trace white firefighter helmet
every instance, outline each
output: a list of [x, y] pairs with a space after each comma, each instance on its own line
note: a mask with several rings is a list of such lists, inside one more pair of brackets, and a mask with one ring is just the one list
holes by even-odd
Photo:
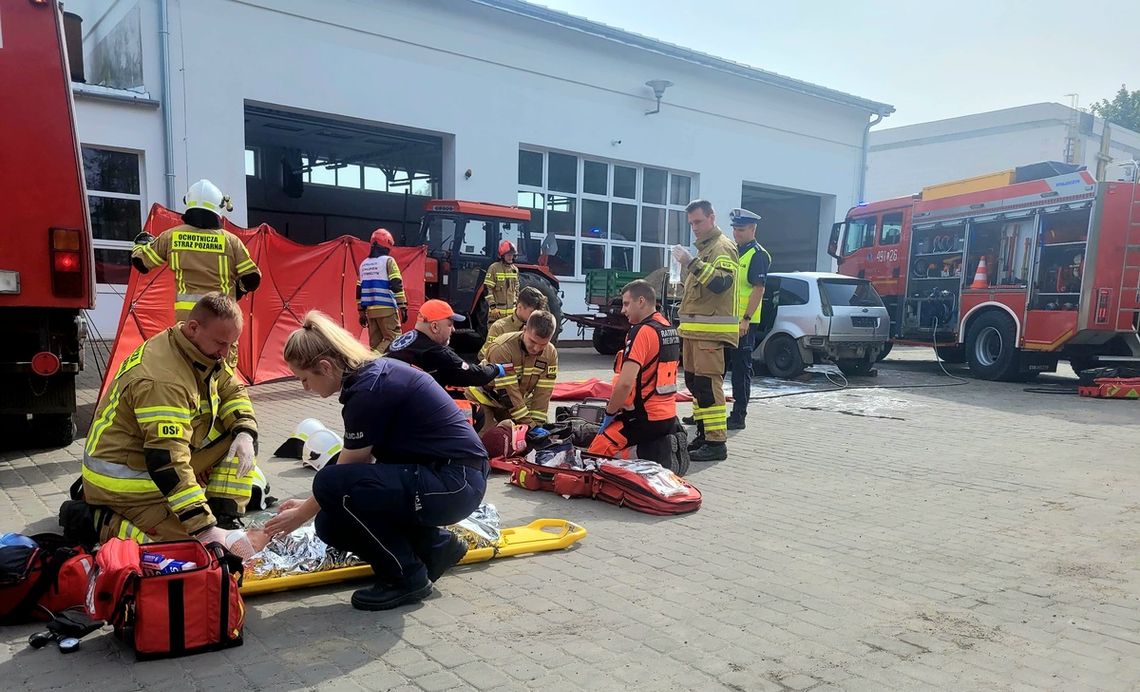
[[302, 456], [302, 464], [319, 471], [336, 455], [342, 450], [342, 440], [338, 435], [328, 429], [321, 429], [310, 434], [303, 447]]
[[296, 427], [292, 437], [305, 441], [314, 433], [320, 430], [327, 430], [326, 426], [318, 420], [314, 418], [303, 419]]
[[187, 209], [201, 208], [212, 212], [220, 218], [227, 212], [231, 212], [233, 208], [229, 197], [223, 194], [219, 188], [207, 179], [201, 179], [191, 185], [183, 199]]

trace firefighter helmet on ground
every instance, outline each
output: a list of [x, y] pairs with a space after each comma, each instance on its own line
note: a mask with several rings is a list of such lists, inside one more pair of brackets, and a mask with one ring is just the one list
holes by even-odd
[[384, 247], [391, 248], [395, 246], [395, 242], [391, 233], [386, 228], [377, 228], [371, 235], [371, 243]]
[[231, 212], [233, 208], [230, 198], [222, 193], [219, 188], [207, 179], [201, 179], [190, 186], [184, 198], [188, 210], [198, 208], [212, 212], [220, 218], [227, 212]]
[[503, 240], [499, 242], [498, 251], [498, 257], [501, 258], [510, 253], [517, 254], [517, 250], [512, 242], [508, 240]]

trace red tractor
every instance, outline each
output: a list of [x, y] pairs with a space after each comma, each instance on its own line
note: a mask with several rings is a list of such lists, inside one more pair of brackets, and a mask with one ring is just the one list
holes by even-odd
[[547, 259], [557, 251], [554, 243], [530, 238], [531, 211], [527, 209], [495, 204], [454, 200], [430, 200], [425, 206], [425, 213], [416, 237], [405, 238], [405, 245], [427, 245], [428, 257], [425, 275], [425, 293], [427, 298], [437, 298], [447, 301], [455, 312], [469, 317], [470, 329], [455, 332], [452, 345], [462, 353], [476, 353], [485, 339], [489, 324], [487, 303], [484, 299], [484, 279], [487, 268], [497, 259], [497, 248], [501, 240], [509, 240], [516, 248], [520, 287], [532, 286], [543, 293], [560, 328], [562, 321], [562, 304], [558, 281], [547, 265]]

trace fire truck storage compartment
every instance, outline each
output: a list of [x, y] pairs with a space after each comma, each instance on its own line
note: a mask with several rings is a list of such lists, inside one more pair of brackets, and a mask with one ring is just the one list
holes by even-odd
[[1085, 201], [1083, 208], [1052, 211], [1047, 210], [1041, 215], [1036, 273], [1033, 295], [1030, 300], [1030, 309], [1052, 311], [1078, 311], [1081, 284], [1084, 273], [1091, 205]]
[[952, 330], [958, 319], [963, 255], [965, 248], [965, 223], [959, 221], [914, 225], [907, 284], [908, 288], [903, 310], [902, 331], [909, 335], [930, 335], [937, 325], [939, 332], [945, 332], [947, 325]]

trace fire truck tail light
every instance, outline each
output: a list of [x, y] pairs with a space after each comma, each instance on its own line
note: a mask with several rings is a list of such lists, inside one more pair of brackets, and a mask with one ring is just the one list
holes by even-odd
[[1108, 309], [1111, 299], [1112, 289], [1106, 288], [1099, 288], [1097, 292], [1095, 319], [1096, 324], [1103, 324], [1108, 322]]
[[75, 252], [56, 252], [53, 257], [54, 271], [58, 273], [72, 273], [80, 271], [80, 261], [79, 254]]
[[70, 229], [58, 229], [52, 229], [52, 249], [56, 251], [77, 251], [81, 249], [80, 240], [80, 235], [78, 231]]
[[31, 361], [31, 368], [38, 376], [47, 377], [55, 374], [59, 371], [61, 364], [60, 358], [56, 354], [46, 351], [35, 354]]

